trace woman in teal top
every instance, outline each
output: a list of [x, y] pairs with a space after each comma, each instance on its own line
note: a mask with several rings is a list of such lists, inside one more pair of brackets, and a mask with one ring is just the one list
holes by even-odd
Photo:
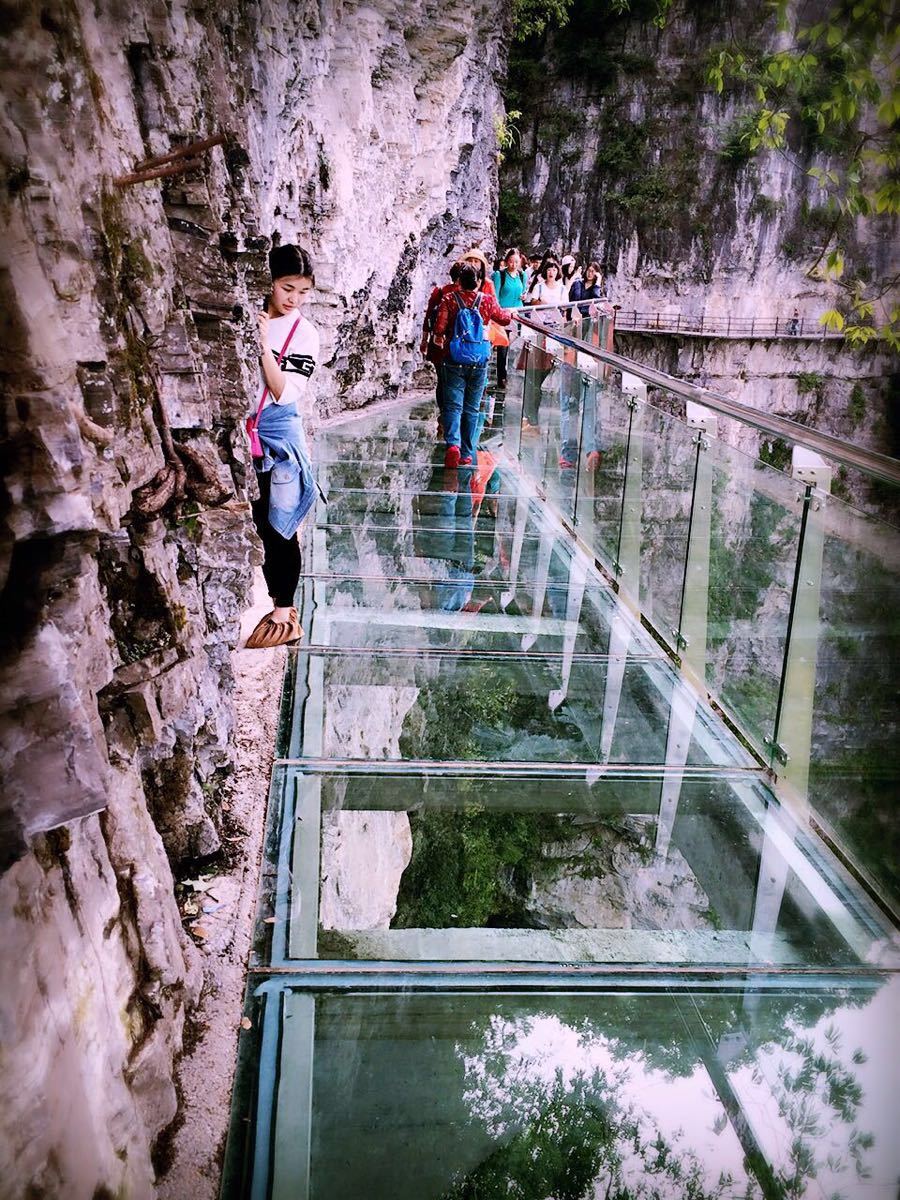
[[[521, 257], [517, 249], [509, 248], [504, 256], [502, 269], [493, 273], [493, 282], [498, 301], [502, 308], [516, 308], [521, 306], [525, 283], [520, 267]], [[497, 356], [497, 388], [506, 387], [508, 346], [498, 346], [496, 350]]]

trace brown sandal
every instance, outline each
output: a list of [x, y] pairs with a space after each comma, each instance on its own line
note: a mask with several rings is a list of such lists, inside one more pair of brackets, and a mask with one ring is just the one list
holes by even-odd
[[282, 622], [276, 622], [272, 620], [272, 613], [267, 614], [260, 621], [247, 639], [244, 648], [253, 649], [268, 649], [299, 640], [304, 635], [299, 623], [296, 609], [291, 609], [292, 616], [290, 621]]

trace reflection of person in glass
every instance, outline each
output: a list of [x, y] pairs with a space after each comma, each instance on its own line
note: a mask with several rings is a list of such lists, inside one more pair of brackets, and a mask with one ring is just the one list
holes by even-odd
[[430, 514], [419, 518], [422, 524], [416, 539], [416, 552], [424, 557], [442, 559], [448, 563], [448, 576], [434, 584], [436, 607], [445, 612], [479, 612], [489, 599], [473, 600], [477, 562], [483, 563], [491, 556], [494, 539], [494, 518], [476, 525], [482, 505], [487, 497], [486, 511], [496, 516], [496, 500], [491, 500], [500, 490], [500, 473], [492, 454], [481, 450], [477, 467], [466, 471], [445, 470], [441, 474], [442, 489], [425, 492], [419, 498], [419, 507]]
[[[560, 396], [560, 446], [559, 467], [565, 469], [573, 469], [577, 463], [579, 437], [582, 439], [585, 458], [585, 466], [588, 471], [596, 471], [600, 466], [602, 455], [602, 446], [598, 397], [598, 384], [571, 367], [563, 376], [564, 389]], [[584, 411], [582, 419], [582, 404]]]

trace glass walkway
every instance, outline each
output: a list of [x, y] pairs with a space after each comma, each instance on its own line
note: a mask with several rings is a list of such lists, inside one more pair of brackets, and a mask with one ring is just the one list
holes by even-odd
[[317, 440], [318, 475], [326, 497], [307, 529], [300, 602], [306, 638], [289, 653], [271, 787], [262, 889], [222, 1196], [285, 1200], [575, 1200], [586, 1198], [896, 1197], [900, 1166], [896, 1127], [900, 1006], [895, 909], [898, 619], [898, 532], [827, 494], [827, 464], [801, 444], [786, 472], [742, 454], [717, 436], [716, 411], [614, 364], [604, 328], [583, 321], [549, 333], [523, 321], [505, 391], [491, 395], [477, 468], [444, 471], [432, 398], [419, 398], [336, 426]]

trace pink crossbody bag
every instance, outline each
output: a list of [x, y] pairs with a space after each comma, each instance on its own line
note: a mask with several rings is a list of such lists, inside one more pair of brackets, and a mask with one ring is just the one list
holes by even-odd
[[[246, 419], [246, 428], [249, 438], [252, 458], [261, 458], [265, 455], [258, 431], [259, 419], [269, 393], [269, 387], [265, 386], [256, 414]], [[288, 334], [277, 360], [279, 367], [289, 346], [301, 318], [299, 315]]]

